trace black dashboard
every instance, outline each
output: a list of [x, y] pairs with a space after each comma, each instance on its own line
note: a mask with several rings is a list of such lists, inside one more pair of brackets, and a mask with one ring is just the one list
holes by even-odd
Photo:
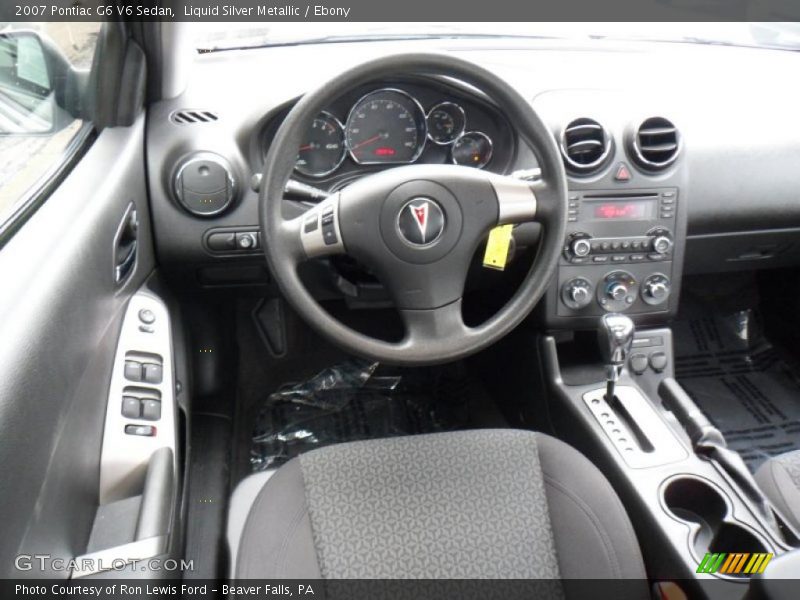
[[[656, 321], [674, 314], [682, 274], [800, 265], [800, 170], [800, 126], [793, 116], [789, 82], [768, 81], [763, 73], [800, 66], [796, 53], [687, 45], [627, 44], [570, 47], [490, 42], [421, 41], [368, 44], [377, 55], [412, 50], [453, 52], [497, 72], [524, 94], [550, 127], [562, 153], [569, 180], [569, 228], [557, 279], [542, 302], [550, 327], [573, 327], [592, 322], [617, 292], [610, 306]], [[226, 289], [232, 286], [270, 286], [270, 277], [260, 251], [256, 181], [275, 132], [297, 99], [328, 76], [312, 69], [319, 48], [298, 46], [197, 55], [188, 87], [180, 95], [152, 106], [148, 118], [148, 164], [158, 256], [165, 271], [189, 288]], [[501, 174], [538, 167], [535, 152], [518, 141], [513, 124], [483, 92], [450, 78], [408, 74], [407, 78], [382, 80], [348, 92], [325, 109], [310, 126], [292, 179], [313, 192], [293, 196], [285, 204], [285, 216], [299, 215], [322, 196], [370, 173], [407, 163], [466, 164]], [[309, 264], [307, 279], [320, 297], [341, 295], [341, 274], [329, 264]], [[329, 63], [343, 69], [361, 62], [365, 43], [327, 45]], [[535, 246], [538, 231], [515, 229], [519, 247]], [[752, 84], [744, 91], [738, 83], [745, 74]], [[726, 68], [732, 60], [740, 65], [735, 75]], [[205, 180], [191, 177], [192, 172], [215, 176]], [[770, 69], [759, 68], [762, 60], [770, 60]]]

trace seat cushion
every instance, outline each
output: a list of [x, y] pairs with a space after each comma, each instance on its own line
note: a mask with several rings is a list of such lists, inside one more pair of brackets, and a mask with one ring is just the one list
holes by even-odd
[[800, 449], [774, 457], [764, 462], [756, 472], [755, 477], [764, 494], [789, 522], [795, 528], [800, 530]]
[[236, 578], [539, 578], [625, 578], [642, 580], [641, 598], [648, 596], [642, 559], [630, 521], [609, 483], [589, 461], [565, 443], [535, 432], [509, 430], [477, 430], [339, 444], [309, 452], [281, 467], [264, 485], [251, 506], [233, 505], [231, 510], [249, 513], [238, 545]]

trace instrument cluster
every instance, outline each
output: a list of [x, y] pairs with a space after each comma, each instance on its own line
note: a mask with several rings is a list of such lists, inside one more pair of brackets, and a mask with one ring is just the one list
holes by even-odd
[[[298, 152], [295, 168], [296, 175], [314, 181], [349, 178], [363, 171], [415, 163], [449, 163], [503, 172], [511, 161], [515, 145], [508, 124], [488, 103], [418, 85], [412, 90], [399, 86], [375, 86], [371, 89], [361, 90], [354, 100], [347, 98], [319, 114], [309, 126]], [[274, 119], [272, 136], [281, 119]], [[268, 147], [271, 136], [267, 133], [264, 145]], [[498, 144], [503, 150], [498, 153]]]

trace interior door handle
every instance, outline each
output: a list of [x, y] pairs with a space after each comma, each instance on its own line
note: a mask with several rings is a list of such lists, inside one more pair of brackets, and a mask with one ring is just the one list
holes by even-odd
[[114, 265], [113, 270], [114, 281], [117, 285], [121, 285], [128, 277], [131, 273], [136, 262], [138, 245], [138, 215], [134, 204], [130, 203], [127, 208], [118, 228], [114, 243], [113, 256]]

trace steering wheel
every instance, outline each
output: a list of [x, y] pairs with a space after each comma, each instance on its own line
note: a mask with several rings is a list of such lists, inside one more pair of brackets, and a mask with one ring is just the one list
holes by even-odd
[[[351, 353], [387, 363], [403, 365], [427, 365], [460, 359], [491, 345], [516, 327], [538, 303], [554, 274], [566, 230], [567, 187], [563, 164], [552, 134], [525, 99], [503, 80], [475, 64], [450, 56], [434, 54], [405, 54], [378, 58], [348, 70], [299, 100], [279, 127], [266, 157], [259, 200], [260, 225], [264, 250], [272, 274], [289, 304], [318, 332]], [[287, 221], [282, 215], [282, 197], [309, 123], [336, 98], [356, 87], [390, 76], [413, 74], [452, 76], [483, 91], [503, 110], [523, 141], [537, 154], [542, 177], [534, 183], [458, 165], [407, 165], [368, 175], [334, 194], [300, 216]], [[301, 283], [296, 267], [305, 260], [345, 253], [371, 268], [390, 293], [405, 325], [403, 340], [391, 342], [367, 336], [341, 323], [324, 310]], [[462, 295], [469, 264], [479, 244], [494, 226], [529, 221], [540, 222], [543, 230], [536, 256], [519, 289], [499, 312], [476, 328], [465, 325], [461, 314]]]

